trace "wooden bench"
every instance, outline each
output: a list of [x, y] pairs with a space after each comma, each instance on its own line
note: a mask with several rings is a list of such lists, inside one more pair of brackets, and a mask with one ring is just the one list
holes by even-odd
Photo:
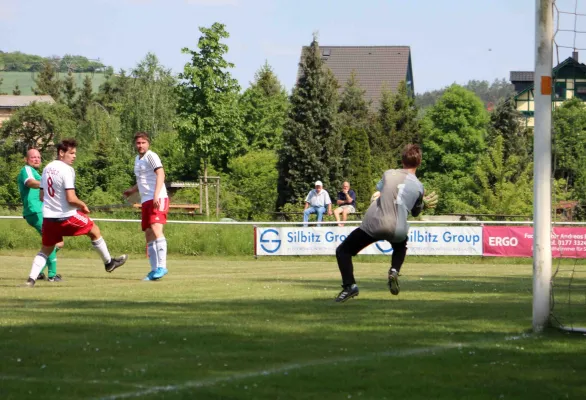
[[[272, 212], [271, 215], [275, 215], [278, 220], [285, 221], [289, 221], [293, 220], [298, 221], [303, 221], [303, 212]], [[323, 213], [323, 221], [329, 221], [327, 220], [335, 221], [334, 215], [328, 217], [327, 213]], [[348, 212], [349, 220], [351, 216], [357, 216], [361, 220], [363, 213], [359, 212], [354, 212], [349, 214]], [[310, 221], [315, 219], [310, 217]], [[313, 213], [315, 214], [310, 214], [315, 216], [317, 214]]]
[[[189, 213], [194, 214], [200, 208], [198, 204], [169, 204], [169, 209], [175, 209], [187, 211]], [[137, 204], [139, 203], [133, 205], [134, 209], [135, 208], [141, 209], [141, 204]]]

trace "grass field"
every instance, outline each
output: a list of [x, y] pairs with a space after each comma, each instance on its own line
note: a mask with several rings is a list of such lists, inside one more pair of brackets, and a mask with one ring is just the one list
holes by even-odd
[[0, 399], [18, 399], [390, 399], [586, 399], [584, 380], [586, 343], [583, 336], [552, 331], [539, 335], [531, 334], [531, 265], [408, 264], [403, 268], [401, 295], [391, 296], [385, 286], [386, 263], [357, 263], [356, 270], [361, 295], [341, 305], [331, 301], [339, 289], [339, 276], [334, 260], [316, 262], [312, 259], [186, 258], [169, 261], [170, 274], [159, 282], [141, 282], [148, 269], [145, 257], [134, 256], [125, 266], [111, 274], [105, 273], [95, 253], [60, 252], [60, 271], [65, 280], [60, 283], [39, 282], [33, 290], [21, 287], [28, 273], [33, 252], [19, 256], [0, 256], [2, 271], [0, 289]]
[[[32, 88], [37, 86], [34, 81], [38, 73], [24, 72], [0, 72], [0, 78], [3, 78], [2, 86], [0, 86], [0, 92], [4, 92], [12, 95], [12, 91], [17, 84], [21, 91], [21, 95], [34, 95]], [[89, 75], [92, 79], [94, 93], [98, 91], [99, 87], [105, 80], [103, 73], [94, 73], [93, 75], [90, 73], [74, 73], [75, 81], [78, 87], [82, 87], [85, 75]], [[65, 73], [59, 73], [58, 78], [63, 79], [68, 75]]]

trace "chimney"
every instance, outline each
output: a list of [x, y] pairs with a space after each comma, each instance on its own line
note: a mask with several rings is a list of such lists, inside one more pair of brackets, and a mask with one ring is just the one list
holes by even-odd
[[577, 51], [573, 51], [572, 54], [572, 58], [577, 62], [579, 62], [578, 52]]

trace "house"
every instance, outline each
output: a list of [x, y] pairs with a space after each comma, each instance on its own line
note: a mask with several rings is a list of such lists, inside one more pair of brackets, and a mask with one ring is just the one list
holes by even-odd
[[9, 119], [14, 112], [19, 108], [27, 106], [34, 102], [42, 102], [51, 104], [55, 103], [54, 99], [48, 95], [31, 96], [11, 95], [0, 95], [0, 128], [3, 122]]
[[[554, 108], [562, 104], [564, 100], [577, 97], [586, 102], [586, 65], [578, 62], [578, 53], [574, 52], [572, 57], [568, 58], [556, 66], [552, 72], [553, 83], [552, 98], [552, 106]], [[515, 88], [514, 102], [517, 110], [523, 114], [526, 127], [534, 127], [534, 71], [510, 71], [510, 79]]]
[[[340, 94], [354, 69], [360, 86], [365, 90], [365, 99], [372, 102], [371, 107], [376, 110], [379, 105], [382, 90], [386, 89], [395, 92], [400, 81], [405, 81], [412, 96], [414, 96], [414, 86], [410, 46], [320, 46], [320, 51], [324, 62], [330, 69], [336, 78], [340, 86]], [[303, 47], [301, 55], [303, 57], [304, 52], [307, 47]]]

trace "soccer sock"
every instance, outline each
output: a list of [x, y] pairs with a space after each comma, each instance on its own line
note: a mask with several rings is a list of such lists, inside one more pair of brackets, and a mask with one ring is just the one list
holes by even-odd
[[155, 240], [155, 245], [157, 249], [157, 266], [159, 267], [166, 268], [167, 250], [167, 242], [165, 237], [164, 236]]
[[111, 260], [111, 257], [106, 244], [105, 240], [101, 236], [98, 240], [94, 241], [92, 241], [92, 245], [95, 250], [97, 251], [101, 258], [104, 263], [105, 264], [109, 264]]
[[148, 255], [151, 268], [151, 271], [155, 271], [157, 269], [158, 263], [158, 252], [156, 244], [156, 241], [151, 241], [153, 242], [148, 242]]
[[55, 276], [56, 276], [57, 264], [57, 259], [56, 254], [58, 250], [57, 246], [52, 252], [47, 259], [46, 264], [48, 271], [48, 277], [51, 278]]
[[36, 280], [39, 274], [44, 267], [47, 261], [47, 256], [40, 252], [39, 252], [35, 257], [33, 261], [29, 278]]
[[393, 249], [393, 253], [391, 257], [391, 269], [395, 269], [398, 273], [399, 272], [404, 262], [406, 256], [407, 250], [407, 239], [402, 242], [396, 243], [391, 243]]

